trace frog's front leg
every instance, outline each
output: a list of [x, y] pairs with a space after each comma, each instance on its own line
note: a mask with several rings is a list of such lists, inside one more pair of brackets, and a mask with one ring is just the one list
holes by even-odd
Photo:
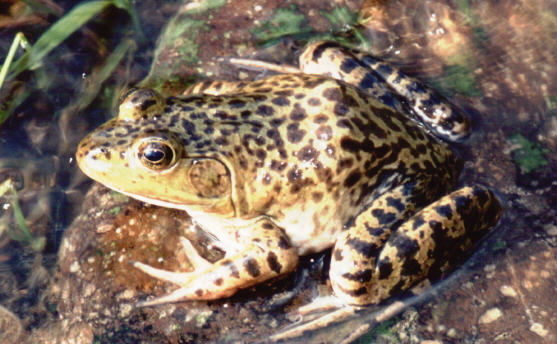
[[180, 288], [168, 295], [138, 303], [137, 306], [147, 306], [187, 300], [208, 300], [231, 296], [239, 289], [243, 289], [274, 277], [293, 271], [297, 265], [298, 257], [296, 248], [292, 247], [284, 231], [268, 219], [261, 219], [246, 227], [238, 230], [236, 237], [241, 248], [231, 253], [227, 252], [224, 258], [214, 263], [209, 262], [200, 257], [188, 241], [184, 241], [184, 246], [195, 269], [193, 272], [173, 272], [159, 269], [137, 262], [133, 262], [134, 266], [153, 277], [178, 285]]
[[493, 193], [484, 187], [466, 187], [456, 191], [425, 207], [395, 229], [382, 246], [378, 246], [378, 238], [384, 238], [384, 233], [391, 230], [381, 226], [370, 226], [366, 224], [372, 223], [381, 224], [373, 209], [362, 213], [355, 223], [364, 224], [352, 228], [344, 233], [336, 243], [331, 263], [330, 278], [336, 296], [342, 299], [344, 304], [359, 306], [378, 303], [395, 294], [408, 289], [427, 278], [434, 279], [439, 278], [467, 256], [471, 247], [479, 241], [497, 222], [502, 212], [502, 207]]

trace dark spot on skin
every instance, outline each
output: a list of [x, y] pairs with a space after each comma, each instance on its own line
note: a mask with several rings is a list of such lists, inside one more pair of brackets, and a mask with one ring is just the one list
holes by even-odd
[[338, 48], [338, 44], [337, 44], [333, 42], [325, 42], [323, 43], [318, 45], [314, 50], [312, 54], [312, 61], [317, 62], [317, 60], [321, 57], [325, 50], [329, 49], [330, 48]]
[[359, 64], [357, 60], [353, 58], [347, 58], [345, 59], [344, 59], [340, 67], [341, 71], [348, 74], [352, 72], [353, 70], [359, 66]]
[[319, 154], [313, 146], [309, 145], [302, 147], [297, 153], [297, 156], [299, 160], [304, 161], [309, 161], [313, 160], [317, 158]]
[[321, 124], [327, 122], [329, 118], [329, 116], [321, 114], [314, 117], [314, 123]]
[[[215, 142], [217, 145], [224, 146], [228, 145], [229, 142], [228, 141], [224, 136], [220, 136], [215, 139]], [[200, 148], [202, 147], [198, 147], [196, 148]]]
[[305, 130], [300, 130], [299, 127], [299, 123], [292, 123], [287, 126], [287, 138], [290, 143], [297, 143], [301, 141], [304, 137], [306, 132]]
[[248, 164], [247, 160], [244, 155], [239, 155], [238, 158], [238, 162], [240, 167], [244, 170], [246, 170], [248, 168]]
[[262, 222], [264, 223], [260, 226], [264, 229], [269, 230], [274, 228], [274, 227], [271, 223], [267, 222]]
[[272, 160], [271, 163], [270, 168], [279, 172], [282, 172], [288, 165], [287, 163], [282, 161]]
[[386, 202], [387, 200], [387, 205], [394, 208], [399, 212], [402, 213], [406, 208], [404, 204], [401, 199], [391, 197], [387, 197]]
[[373, 209], [371, 212], [373, 216], [377, 219], [379, 224], [384, 225], [390, 225], [396, 221], [396, 214], [394, 213], [388, 213], [386, 212], [382, 209]]
[[348, 245], [357, 252], [367, 258], [369, 258], [376, 257], [378, 253], [378, 247], [372, 243], [367, 242], [358, 238], [352, 238], [352, 237], [346, 240], [346, 244]]
[[362, 175], [359, 171], [352, 171], [345, 180], [344, 182], [344, 186], [347, 187], [351, 187], [353, 186], [361, 179]]
[[354, 290], [343, 290], [344, 293], [349, 295], [355, 297], [367, 294], [367, 289], [366, 287], [362, 287]]
[[271, 102], [275, 105], [280, 106], [286, 106], [290, 105], [290, 102], [288, 98], [282, 96], [278, 96], [280, 97], [273, 98]]
[[332, 87], [325, 89], [323, 92], [323, 96], [327, 99], [333, 102], [340, 102], [342, 99], [342, 94], [339, 88], [337, 87]]
[[[377, 70], [380, 75], [389, 75], [393, 73], [393, 68], [387, 64], [386, 63], [382, 63], [378, 66]], [[413, 86], [414, 90], [421, 93], [425, 92], [426, 90], [421, 84], [413, 82]]]
[[290, 183], [294, 183], [301, 179], [302, 177], [302, 171], [295, 166], [290, 170], [288, 171], [287, 176], [288, 179]]
[[332, 168], [326, 167], [326, 168], [321, 166], [320, 168], [315, 169], [315, 172], [319, 180], [320, 181], [328, 184], [332, 179], [333, 177], [333, 173], [331, 169]]
[[194, 135], [196, 130], [195, 124], [192, 122], [186, 119], [182, 119], [182, 126], [186, 132], [190, 135]]
[[419, 250], [420, 246], [417, 240], [408, 237], [402, 234], [393, 237], [390, 240], [391, 245], [397, 248], [397, 257], [402, 258], [411, 257]]
[[327, 141], [331, 139], [333, 135], [332, 129], [330, 126], [326, 125], [321, 125], [317, 130], [316, 128], [315, 134], [318, 139], [323, 141]]
[[336, 103], [333, 109], [333, 113], [337, 116], [344, 116], [349, 112], [349, 108], [345, 103], [341, 102], [336, 102]]
[[338, 164], [339, 172], [343, 170], [347, 169], [353, 166], [354, 160], [355, 159], [350, 158], [347, 158], [340, 160]]
[[278, 247], [284, 250], [287, 250], [291, 248], [292, 247], [288, 240], [285, 237], [281, 236], [278, 243]]
[[289, 89], [288, 90], [284, 90], [278, 91], [275, 92], [275, 95], [281, 96], [288, 97], [293, 95], [293, 90]]
[[459, 196], [454, 199], [454, 202], [456, 206], [458, 214], [459, 213], [463, 213], [468, 209], [469, 209], [471, 202], [470, 198], [466, 196]]
[[379, 274], [378, 278], [381, 280], [382, 279], [386, 279], [390, 276], [393, 271], [393, 267], [388, 257], [386, 257], [378, 262], [377, 265], [378, 271], [379, 269]]
[[267, 154], [265, 150], [261, 149], [257, 149], [255, 152], [255, 156], [260, 160], [265, 160]]
[[290, 119], [296, 121], [300, 121], [306, 118], [307, 116], [306, 111], [299, 105], [301, 104], [296, 103], [290, 114]]
[[361, 270], [354, 273], [345, 273], [341, 276], [349, 280], [358, 282], [363, 283], [370, 281], [372, 276], [372, 270], [370, 269], [363, 269], [365, 270]]
[[366, 230], [369, 234], [371, 236], [375, 238], [379, 238], [383, 236], [385, 232], [385, 229], [381, 227], [370, 227], [366, 222], [366, 227], [365, 225]]
[[141, 111], [145, 111], [150, 107], [156, 104], [156, 100], [152, 99], [147, 99], [143, 101], [142, 101], [139, 108], [140, 108]]
[[323, 193], [321, 192], [313, 192], [312, 194], [312, 198], [315, 203], [317, 203], [321, 201], [323, 197]]
[[419, 276], [422, 272], [422, 267], [416, 259], [412, 258], [406, 258], [402, 266], [402, 271], [401, 273], [406, 276]]
[[336, 124], [339, 128], [345, 128], [352, 129], [353, 127], [353, 126], [350, 120], [346, 119], [339, 119]]
[[218, 286], [221, 286], [223, 283], [223, 279], [221, 278], [217, 278], [219, 279], [216, 279], [213, 283]]
[[256, 260], [252, 258], [249, 258], [245, 260], [243, 265], [249, 275], [255, 278], [259, 276], [260, 276], [261, 272], [258, 264]]
[[199, 297], [201, 297], [204, 293], [202, 289], [197, 289], [195, 292], [195, 294]]
[[263, 176], [262, 182], [264, 185], [268, 185], [272, 182], [272, 178], [268, 172], [267, 175], [266, 173], [264, 177]]
[[258, 115], [266, 117], [273, 116], [275, 112], [273, 107], [266, 105], [259, 105], [256, 110], [255, 113]]
[[451, 207], [448, 205], [444, 205], [446, 206], [439, 206], [435, 207], [435, 211], [442, 216], [449, 220], [451, 220], [453, 216], [453, 213]]
[[273, 118], [270, 122], [271, 126], [276, 127], [278, 127], [283, 124], [286, 120], [285, 116], [280, 118]]
[[346, 136], [341, 139], [340, 145], [343, 150], [351, 152], [358, 152], [361, 150], [362, 146], [361, 142], [353, 139], [349, 137]]
[[416, 151], [417, 153], [422, 155], [426, 153], [427, 152], [427, 148], [426, 145], [422, 144], [418, 144], [416, 147]]
[[242, 100], [237, 99], [233, 99], [229, 101], [228, 104], [231, 108], [238, 109], [243, 107], [247, 104]]
[[191, 119], [199, 120], [202, 119], [208, 119], [208, 117], [206, 113], [204, 112], [195, 112], [197, 113], [192, 113], [190, 116]]
[[373, 88], [376, 83], [378, 82], [378, 78], [372, 74], [370, 73], [366, 73], [364, 77], [360, 81], [358, 85], [358, 89], [365, 90]]
[[282, 265], [278, 262], [278, 258], [276, 254], [273, 252], [269, 252], [267, 256], [267, 262], [272, 271], [276, 272], [279, 275], [282, 269]]
[[321, 100], [319, 98], [315, 97], [312, 97], [307, 100], [307, 104], [311, 106], [320, 106], [321, 104]]
[[266, 134], [267, 134], [267, 137], [273, 140], [278, 147], [282, 146], [283, 144], [283, 142], [279, 132], [275, 129], [269, 129]]

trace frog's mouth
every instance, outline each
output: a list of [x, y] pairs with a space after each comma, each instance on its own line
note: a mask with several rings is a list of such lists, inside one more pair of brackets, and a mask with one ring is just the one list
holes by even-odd
[[124, 191], [114, 187], [108, 186], [113, 190], [140, 201], [145, 203], [152, 204], [158, 206], [167, 208], [171, 208], [181, 210], [188, 212], [190, 211], [188, 206], [181, 203], [176, 203], [172, 202], [144, 196], [139, 195]]

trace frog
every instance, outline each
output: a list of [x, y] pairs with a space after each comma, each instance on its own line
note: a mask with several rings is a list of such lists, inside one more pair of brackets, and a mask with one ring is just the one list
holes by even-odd
[[166, 271], [140, 262], [132, 262], [133, 266], [155, 279], [168, 282], [177, 288], [168, 294], [138, 302], [143, 307], [190, 300], [211, 300], [229, 297], [238, 291], [295, 272], [302, 256], [330, 250], [329, 277], [333, 298], [338, 306], [358, 309], [377, 304], [409, 289], [426, 279], [439, 278], [455, 268], [495, 226], [504, 210], [493, 190], [481, 185], [457, 187], [463, 163], [450, 146], [470, 136], [470, 120], [444, 97], [418, 80], [402, 73], [398, 68], [371, 55], [330, 41], [310, 42], [300, 55], [298, 67], [253, 81], [200, 81], [179, 95], [165, 97], [149, 88], [133, 89], [122, 98], [117, 115], [90, 133], [79, 143], [76, 154], [77, 164], [86, 175], [112, 189], [144, 202], [186, 211], [198, 226], [215, 240], [214, 245], [226, 253], [220, 260], [210, 261], [201, 256], [189, 240], [184, 238], [177, 250], [184, 250], [193, 266], [193, 272]]

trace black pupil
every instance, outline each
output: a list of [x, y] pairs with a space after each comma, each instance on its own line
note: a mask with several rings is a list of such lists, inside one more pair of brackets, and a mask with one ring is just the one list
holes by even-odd
[[144, 153], [144, 157], [148, 160], [153, 163], [158, 163], [165, 160], [165, 158], [168, 159], [167, 154], [170, 154], [169, 150], [170, 150], [168, 146], [157, 143], [154, 143], [145, 148]]
[[154, 149], [149, 149], [145, 151], [145, 157], [152, 162], [157, 162], [163, 159], [164, 157], [164, 152], [160, 151], [162, 150]]

